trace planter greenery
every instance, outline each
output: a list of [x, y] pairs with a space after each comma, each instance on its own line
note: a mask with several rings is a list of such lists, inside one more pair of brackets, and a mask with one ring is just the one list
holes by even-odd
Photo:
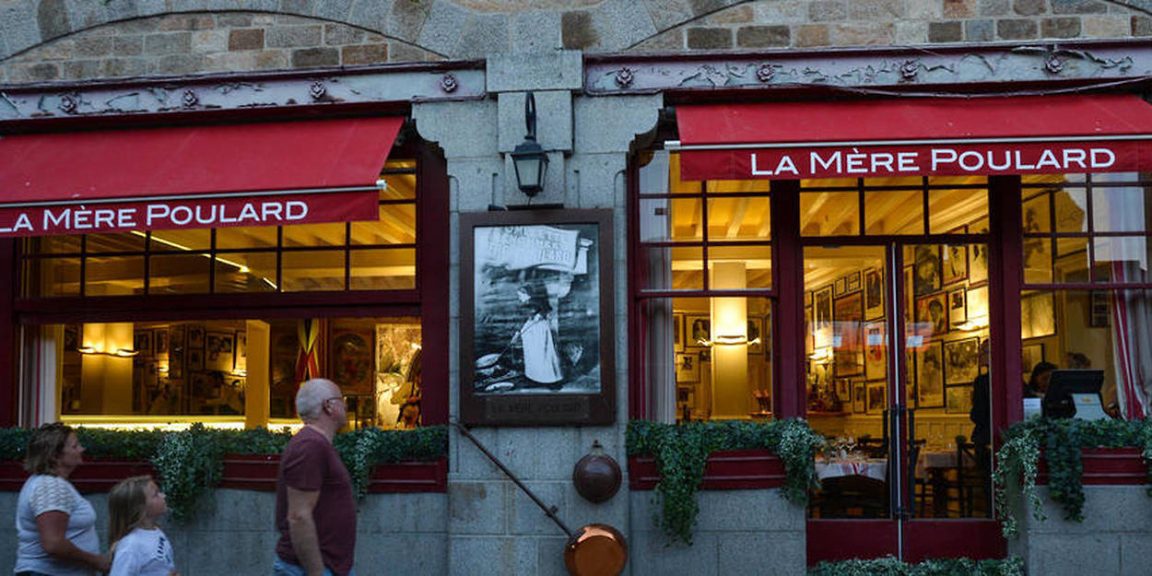
[[[192, 517], [202, 497], [219, 484], [223, 467], [223, 458], [226, 454], [249, 455], [280, 454], [291, 437], [290, 430], [271, 431], [267, 429], [233, 430], [210, 429], [198, 423], [183, 431], [77, 429], [77, 434], [89, 458], [145, 461], [151, 464], [162, 482], [171, 516], [175, 521], [185, 521]], [[350, 473], [358, 496], [365, 494], [371, 470], [374, 465], [406, 461], [434, 460], [447, 455], [448, 437], [446, 426], [432, 426], [409, 431], [397, 431], [368, 428], [337, 435], [335, 445]], [[0, 429], [0, 460], [18, 461], [24, 458], [29, 435], [25, 428]]]
[[967, 558], [926, 560], [916, 564], [908, 564], [891, 557], [878, 559], [864, 560], [851, 560], [835, 562], [822, 562], [808, 571], [808, 576], [1024, 576], [1025, 572], [1022, 559], [1015, 557], [991, 560], [972, 560]]
[[[1082, 482], [1082, 449], [1087, 448], [1139, 448], [1146, 463], [1152, 462], [1152, 421], [1056, 419], [1036, 418], [1013, 425], [1004, 433], [1004, 442], [997, 454], [997, 467], [993, 474], [997, 507], [1001, 512], [1004, 536], [1015, 536], [1018, 531], [1018, 521], [1009, 505], [1009, 488], [1019, 482], [1021, 496], [1033, 512], [1033, 517], [1040, 522], [1046, 519], [1036, 485], [1039, 461], [1042, 456], [1046, 459], [1049, 472], [1048, 486], [1051, 498], [1062, 506], [1065, 519], [1078, 522], [1083, 520], [1084, 492]], [[1149, 472], [1152, 479], [1152, 467]]]
[[671, 540], [691, 544], [693, 529], [699, 509], [696, 494], [701, 484], [708, 455], [718, 451], [757, 449], [766, 449], [776, 454], [784, 463], [788, 475], [782, 494], [791, 502], [801, 505], [807, 504], [808, 490], [817, 483], [813, 458], [817, 449], [824, 445], [824, 438], [816, 433], [801, 418], [762, 423], [738, 421], [726, 422], [695, 422], [683, 425], [664, 424], [645, 421], [629, 422], [626, 438], [627, 456], [654, 456], [662, 478], [655, 488], [661, 503], [660, 526]]

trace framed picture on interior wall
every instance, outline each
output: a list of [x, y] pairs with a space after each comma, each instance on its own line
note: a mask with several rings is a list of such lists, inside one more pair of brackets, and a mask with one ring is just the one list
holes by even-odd
[[966, 298], [967, 292], [965, 288], [960, 288], [948, 292], [948, 318], [949, 326], [954, 329], [967, 322], [967, 309]]
[[836, 380], [836, 394], [837, 398], [841, 403], [846, 404], [850, 402], [853, 382], [851, 379], [844, 378]]
[[938, 341], [926, 343], [915, 351], [916, 361], [917, 389], [917, 407], [924, 408], [944, 407], [944, 397], [942, 343]]
[[861, 273], [858, 271], [852, 273], [847, 276], [847, 284], [846, 288], [847, 292], [853, 292], [861, 290]]
[[864, 324], [865, 368], [865, 377], [869, 380], [877, 380], [886, 378], [887, 356], [886, 323], [882, 321], [874, 321]]
[[865, 413], [867, 409], [866, 387], [864, 381], [859, 381], [854, 383], [852, 391], [852, 411], [855, 413]]
[[374, 355], [375, 349], [373, 338], [372, 325], [362, 329], [351, 329], [336, 331], [331, 335], [329, 350], [329, 364], [328, 371], [332, 380], [337, 383], [345, 394], [373, 394], [375, 379]]
[[187, 352], [187, 368], [188, 372], [197, 372], [205, 370], [204, 351], [201, 347], [197, 349], [189, 349]]
[[814, 295], [815, 302], [814, 307], [814, 319], [815, 331], [818, 332], [831, 329], [833, 320], [833, 287], [830, 285], [816, 291]]
[[247, 356], [246, 352], [247, 346], [247, 331], [238, 331], [235, 336], [236, 340], [236, 349], [234, 363], [234, 371], [241, 373], [246, 372], [247, 366]]
[[987, 244], [969, 244], [969, 276], [968, 274], [969, 285], [981, 283], [986, 281], [988, 277], [988, 253]]
[[969, 413], [972, 407], [972, 386], [951, 386], [946, 388], [946, 393], [945, 412], [951, 414], [965, 414]]
[[867, 408], [866, 412], [869, 414], [882, 414], [886, 406], [886, 397], [885, 382], [867, 382]]
[[205, 328], [201, 325], [189, 325], [187, 328], [187, 346], [190, 348], [198, 348], [203, 349], [205, 345]]
[[1040, 362], [1045, 360], [1044, 353], [1044, 343], [1035, 343], [1033, 344], [1026, 344], [1022, 346], [1021, 365], [1022, 371], [1026, 379], [1030, 374], [1033, 367]]
[[[1022, 202], [1023, 231], [1024, 233], [1022, 258], [1024, 267], [1024, 283], [1050, 283], [1053, 278], [1052, 237], [1043, 235], [1053, 232], [1051, 223], [1050, 192], [1042, 191]], [[1041, 236], [1029, 236], [1032, 234], [1041, 234]]]
[[914, 268], [910, 266], [904, 268], [903, 273], [903, 292], [904, 296], [903, 309], [903, 315], [905, 322], [909, 322], [913, 321], [915, 312], [914, 303]]
[[167, 328], [156, 329], [153, 336], [154, 354], [158, 356], [163, 355], [167, 355], [169, 351], [169, 333]]
[[840, 297], [847, 293], [847, 277], [840, 277], [835, 280], [834, 285], [834, 297]]
[[[474, 212], [460, 215], [460, 419], [472, 425], [575, 425], [608, 424], [615, 421], [616, 386], [613, 290], [611, 267], [613, 255], [613, 216], [611, 210], [591, 209]], [[685, 334], [686, 349], [692, 336]]]
[[973, 382], [979, 374], [979, 362], [978, 353], [979, 343], [978, 338], [973, 337], [945, 342], [943, 346], [945, 377], [945, 386], [969, 384]]
[[[133, 349], [137, 352], [139, 357], [149, 357], [153, 355], [153, 342], [154, 334], [153, 330], [140, 330], [134, 332], [133, 343]], [[115, 350], [109, 350], [109, 352], [115, 352]]]
[[1091, 292], [1090, 298], [1089, 327], [1103, 328], [1109, 326], [1110, 318], [1109, 292], [1097, 290]]
[[865, 319], [872, 320], [883, 317], [884, 313], [884, 291], [883, 270], [876, 268], [870, 268], [864, 271], [864, 288], [865, 310]]
[[696, 383], [700, 381], [700, 370], [699, 359], [696, 354], [676, 354], [676, 382], [681, 384]]
[[1037, 338], [1054, 335], [1056, 331], [1054, 309], [1054, 292], [1047, 291], [1045, 292], [1036, 292], [1022, 296], [1020, 301], [1021, 311], [1021, 339]]
[[917, 299], [916, 334], [925, 338], [938, 338], [947, 334], [948, 328], [947, 296], [944, 292]]
[[674, 313], [672, 317], [673, 319], [672, 327], [674, 348], [674, 352], [683, 352], [685, 347], [683, 335], [684, 327], [684, 315], [681, 313]]
[[205, 368], [218, 371], [229, 372], [234, 368], [234, 343], [235, 332], [206, 332], [205, 361]]
[[861, 292], [856, 292], [835, 300], [834, 307], [833, 348], [835, 371], [836, 377], [840, 377], [861, 375], [865, 369], [862, 360], [863, 349], [861, 336], [863, 313], [863, 301]]
[[942, 267], [943, 269], [943, 284], [948, 285], [964, 280], [968, 277], [968, 271], [969, 267], [968, 260], [968, 249], [967, 245], [961, 244], [952, 244], [944, 247], [943, 253], [944, 259]]
[[711, 339], [711, 330], [710, 317], [706, 315], [685, 315], [684, 319], [685, 325], [685, 350], [701, 350], [706, 348]]
[[942, 282], [940, 249], [939, 245], [915, 245], [913, 257], [914, 265], [914, 279], [913, 283], [915, 296], [920, 297], [939, 291]]
[[764, 350], [764, 346], [766, 338], [764, 317], [749, 317], [747, 320], [747, 334], [748, 346], [747, 350], [748, 354], [762, 354]]

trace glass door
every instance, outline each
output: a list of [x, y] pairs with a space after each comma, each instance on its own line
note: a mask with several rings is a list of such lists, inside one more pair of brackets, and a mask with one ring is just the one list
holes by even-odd
[[907, 558], [958, 555], [947, 550], [959, 537], [966, 520], [991, 518], [989, 423], [991, 411], [987, 365], [980, 353], [989, 347], [987, 251], [983, 243], [928, 244], [892, 241], [846, 246], [809, 246], [804, 249], [806, 333], [806, 398], [808, 422], [829, 441], [815, 464], [821, 487], [810, 495], [809, 554], [825, 559], [894, 555]]

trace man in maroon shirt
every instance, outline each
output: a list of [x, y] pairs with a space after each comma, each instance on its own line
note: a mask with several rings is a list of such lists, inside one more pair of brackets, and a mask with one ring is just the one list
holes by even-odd
[[276, 547], [275, 576], [354, 576], [354, 554], [356, 534], [356, 507], [350, 476], [332, 444], [335, 433], [347, 423], [346, 407], [339, 387], [328, 379], [312, 379], [301, 385], [296, 397], [297, 412], [305, 425], [289, 442], [282, 456], [277, 483], [276, 522], [280, 537]]

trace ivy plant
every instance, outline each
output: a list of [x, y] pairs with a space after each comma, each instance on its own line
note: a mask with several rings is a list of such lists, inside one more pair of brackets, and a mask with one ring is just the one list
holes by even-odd
[[737, 421], [715, 422], [694, 422], [682, 425], [664, 424], [646, 421], [630, 421], [626, 434], [626, 449], [629, 456], [654, 456], [662, 477], [656, 487], [661, 513], [657, 521], [665, 533], [673, 542], [692, 543], [693, 530], [699, 510], [696, 494], [703, 480], [705, 464], [709, 455], [719, 450], [767, 449], [779, 456], [785, 465], [787, 477], [782, 493], [786, 499], [799, 505], [806, 505], [809, 489], [817, 484], [813, 461], [816, 451], [824, 445], [824, 438], [812, 430], [804, 420], [789, 419], [761, 423]]
[[[1018, 520], [1009, 504], [1011, 488], [1019, 487], [1019, 493], [1038, 522], [1046, 519], [1036, 484], [1038, 464], [1042, 455], [1047, 461], [1049, 473], [1049, 494], [1053, 501], [1061, 505], [1066, 520], [1079, 522], [1083, 520], [1084, 492], [1082, 482], [1082, 449], [1087, 448], [1116, 448], [1131, 447], [1140, 448], [1152, 480], [1152, 425], [1149, 421], [1057, 419], [1035, 418], [1013, 425], [1004, 433], [1004, 441], [997, 454], [997, 466], [993, 473], [997, 508], [1001, 511], [1002, 530], [1006, 537], [1018, 534]], [[1152, 487], [1147, 492], [1152, 496]]]
[[448, 443], [448, 432], [446, 426], [432, 426], [406, 430], [384, 430], [377, 428], [367, 428], [339, 435], [334, 439], [334, 444], [352, 478], [354, 491], [359, 499], [366, 494], [372, 468], [377, 465], [405, 461], [426, 461], [441, 458], [447, 453]]
[[894, 576], [1025, 576], [1023, 559], [1014, 556], [1004, 559], [974, 560], [966, 558], [931, 559], [914, 564], [909, 564], [892, 557], [864, 560], [851, 560], [832, 562], [822, 562], [808, 571], [808, 576], [875, 576], [879, 575]]

